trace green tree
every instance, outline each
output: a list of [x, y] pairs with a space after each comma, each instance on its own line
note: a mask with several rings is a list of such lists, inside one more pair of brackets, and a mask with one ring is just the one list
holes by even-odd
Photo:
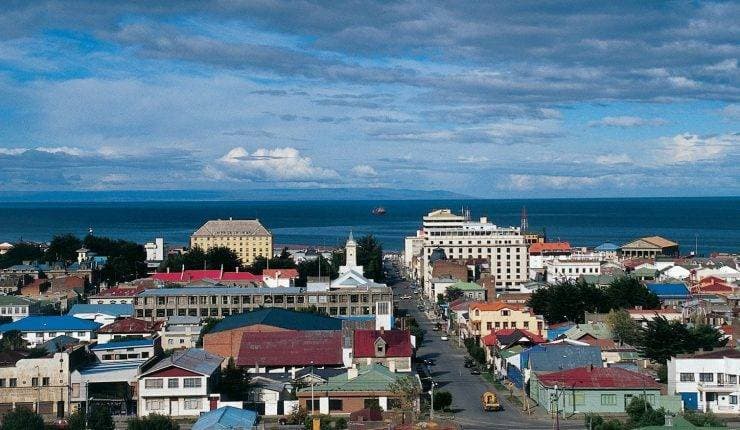
[[236, 367], [233, 357], [230, 357], [226, 368], [222, 369], [219, 382], [219, 393], [231, 401], [243, 401], [247, 400], [249, 389], [249, 374], [244, 367]]
[[90, 235], [87, 235], [84, 240], [83, 246], [99, 255], [108, 257], [108, 261], [101, 271], [101, 276], [103, 280], [111, 284], [123, 281], [127, 281], [146, 276], [147, 268], [145, 263], [146, 255], [144, 247], [134, 242]]
[[389, 390], [398, 398], [400, 409], [403, 411], [415, 412], [415, 406], [421, 393], [421, 387], [416, 379], [408, 376], [404, 376], [395, 380], [394, 382], [390, 384]]
[[445, 292], [445, 297], [446, 301], [450, 303], [463, 297], [464, 293], [463, 292], [460, 288], [450, 287], [448, 287]]
[[224, 271], [229, 272], [234, 272], [237, 268], [241, 268], [241, 259], [232, 249], [222, 246], [209, 248], [205, 255], [206, 259], [207, 269], [216, 270], [223, 268]]
[[269, 268], [272, 269], [289, 269], [297, 267], [294, 260], [293, 260], [288, 252], [287, 248], [283, 248], [282, 252], [278, 255], [268, 260], [267, 258], [262, 256], [256, 257], [252, 264], [248, 267], [248, 271], [256, 275], [261, 275], [265, 269]]
[[383, 267], [383, 252], [382, 247], [378, 241], [371, 235], [367, 235], [360, 238], [357, 242], [357, 261], [359, 265], [363, 266], [365, 276], [378, 282], [382, 282], [385, 278]]
[[617, 310], [612, 309], [606, 317], [606, 322], [610, 329], [614, 337], [620, 341], [630, 345], [634, 345], [639, 341], [640, 333], [640, 325], [634, 321], [626, 310], [621, 309]]
[[699, 349], [708, 350], [726, 345], [728, 339], [722, 339], [722, 334], [712, 327], [699, 325], [689, 330], [687, 325], [675, 320], [669, 321], [663, 316], [656, 316], [653, 320], [645, 322], [645, 327], [641, 328], [639, 339], [636, 346], [638, 350], [644, 357], [661, 364], [665, 364], [670, 357], [685, 353], [692, 353]]
[[631, 428], [653, 426], [660, 426], [664, 425], [665, 410], [662, 408], [654, 410], [651, 404], [646, 400], [640, 397], [633, 397], [632, 399], [625, 409], [629, 417], [628, 423], [628, 427]]
[[0, 430], [44, 430], [44, 425], [43, 418], [38, 414], [26, 408], [17, 408], [5, 414], [2, 420], [2, 425], [0, 425]]
[[88, 412], [87, 425], [91, 430], [115, 430], [115, 425], [112, 418], [109, 407], [104, 405], [91, 405]]
[[14, 243], [12, 248], [7, 252], [0, 256], [0, 268], [6, 268], [14, 265], [21, 264], [25, 261], [39, 261], [43, 259], [44, 254], [38, 245], [24, 242]]
[[724, 334], [714, 327], [706, 324], [696, 324], [691, 329], [691, 338], [692, 342], [690, 346], [694, 351], [699, 350], [709, 351], [717, 347], [725, 347], [728, 341]]
[[84, 409], [79, 409], [71, 414], [68, 420], [69, 430], [86, 430], [85, 427], [86, 423], [85, 420]]
[[447, 410], [452, 404], [452, 394], [446, 391], [435, 391], [433, 400], [434, 406], [434, 410]]
[[683, 416], [686, 420], [699, 427], [725, 427], [725, 423], [720, 420], [710, 411], [704, 413], [688, 410], [683, 413]]
[[2, 339], [0, 339], [0, 351], [24, 351], [27, 346], [27, 342], [23, 338], [21, 332], [17, 330], [10, 330], [2, 334]]
[[61, 261], [68, 262], [75, 261], [77, 257], [77, 250], [82, 247], [82, 240], [71, 234], [64, 234], [60, 235], [55, 235], [52, 239], [46, 252], [46, 261]]
[[[307, 284], [308, 277], [317, 277], [320, 273], [322, 278], [327, 276], [331, 279], [336, 279], [338, 275], [338, 271], [336, 267], [322, 256], [320, 254], [317, 259], [304, 261], [298, 264], [299, 279], [296, 282], [296, 286], [305, 287]], [[319, 264], [320, 266], [320, 271], [319, 270]]]
[[660, 302], [657, 296], [635, 278], [629, 277], [622, 277], [616, 279], [610, 283], [606, 290], [606, 294], [610, 309], [622, 309], [640, 306], [646, 309], [660, 309]]
[[170, 417], [157, 414], [151, 414], [145, 417], [137, 418], [128, 421], [127, 430], [179, 430], [179, 425], [173, 421]]

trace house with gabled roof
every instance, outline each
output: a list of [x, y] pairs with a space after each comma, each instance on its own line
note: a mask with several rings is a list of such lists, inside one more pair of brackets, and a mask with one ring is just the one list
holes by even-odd
[[393, 371], [408, 372], [412, 371], [411, 362], [413, 351], [413, 346], [410, 332], [405, 330], [395, 330], [354, 330], [354, 336], [352, 354], [352, 360], [353, 364], [360, 365], [381, 364]]
[[151, 338], [157, 335], [162, 326], [162, 322], [145, 320], [130, 317], [121, 319], [102, 327], [98, 331], [98, 343], [100, 344], [128, 337]]
[[78, 318], [88, 320], [92, 320], [101, 324], [104, 326], [110, 324], [119, 319], [133, 316], [134, 312], [133, 304], [74, 304], [67, 314]]
[[484, 336], [500, 329], [519, 328], [531, 331], [533, 333], [546, 337], [547, 333], [546, 324], [542, 315], [536, 315], [528, 307], [516, 304], [506, 303], [499, 301], [491, 302], [472, 302], [469, 307], [468, 316], [469, 320], [468, 325], [468, 329], [469, 333], [479, 336]]
[[679, 253], [679, 244], [673, 241], [664, 238], [660, 236], [650, 236], [637, 239], [622, 245], [620, 248], [622, 258], [654, 258], [660, 255], [678, 257]]
[[175, 417], [191, 416], [196, 417], [203, 413], [217, 408], [220, 400], [220, 395], [214, 392], [215, 388], [218, 384], [220, 373], [219, 369], [224, 358], [201, 349], [193, 348], [184, 350], [176, 351], [170, 356], [161, 360], [139, 376], [139, 393], [138, 416], [144, 416], [155, 413]]

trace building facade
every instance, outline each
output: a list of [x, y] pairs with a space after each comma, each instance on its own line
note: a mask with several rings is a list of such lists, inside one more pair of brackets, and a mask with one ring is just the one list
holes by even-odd
[[668, 394], [681, 395], [685, 410], [696, 410], [707, 412], [740, 414], [740, 385], [738, 378], [740, 371], [740, 351], [733, 349], [722, 349], [713, 351], [676, 357], [672, 357], [667, 363], [668, 373]]
[[34, 300], [20, 296], [0, 296], [0, 317], [8, 317], [15, 321], [39, 312], [39, 304]]
[[547, 337], [547, 331], [545, 322], [543, 316], [535, 314], [525, 307], [518, 305], [500, 302], [496, 302], [482, 303], [474, 302], [470, 304], [468, 313], [469, 323], [468, 329], [470, 334], [482, 337], [501, 329], [524, 329], [543, 337]]
[[248, 265], [252, 263], [256, 257], [264, 257], [268, 259], [273, 258], [273, 240], [271, 232], [264, 227], [257, 219], [251, 220], [230, 220], [212, 220], [208, 221], [191, 235], [190, 244], [192, 248], [199, 247], [205, 251], [214, 247], [227, 247], [236, 253], [240, 258], [243, 264]]

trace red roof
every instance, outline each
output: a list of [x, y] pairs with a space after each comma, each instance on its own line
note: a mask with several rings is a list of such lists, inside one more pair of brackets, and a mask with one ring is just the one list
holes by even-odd
[[514, 328], [515, 329], [503, 329], [495, 331], [483, 337], [484, 346], [496, 346], [500, 341], [506, 345], [510, 345], [519, 342], [524, 336], [533, 343], [544, 343], [547, 341], [541, 336], [533, 333], [527, 330]]
[[179, 377], [198, 376], [202, 376], [201, 374], [184, 369], [174, 366], [172, 366], [147, 375], [145, 377]]
[[159, 273], [155, 273], [150, 277], [153, 279], [170, 282], [183, 282], [198, 281], [206, 279], [217, 280], [240, 281], [261, 281], [263, 277], [254, 275], [248, 272], [221, 272], [221, 270], [186, 270], [181, 272]]
[[103, 291], [89, 298], [96, 298], [119, 297], [132, 297], [136, 296], [139, 292], [143, 291], [148, 288], [140, 286], [135, 288], [119, 287], [111, 288]]
[[559, 387], [579, 389], [640, 389], [644, 388], [653, 389], [659, 389], [662, 387], [653, 380], [649, 375], [639, 373], [616, 367], [603, 368], [586, 366], [563, 371], [544, 374], [538, 374], [538, 379], [544, 386], [551, 387], [557, 384]]
[[553, 243], [534, 243], [530, 245], [529, 252], [530, 254], [534, 253], [551, 252], [566, 252], [571, 250], [570, 244], [567, 242], [555, 242]]
[[117, 333], [152, 333], [158, 331], [161, 327], [162, 322], [153, 322], [130, 317], [116, 321], [103, 327], [98, 330], [98, 333], [106, 333], [110, 334]]
[[262, 272], [263, 279], [265, 277], [276, 278], [280, 278], [297, 279], [299, 276], [297, 269], [264, 269]]
[[342, 334], [340, 330], [322, 331], [310, 331], [251, 332], [247, 332], [243, 334], [236, 362], [238, 366], [306, 366], [312, 364], [319, 366], [334, 366], [343, 364], [342, 353]]
[[385, 357], [410, 357], [412, 353], [411, 337], [409, 331], [399, 330], [398, 329], [381, 331], [377, 330], [354, 330], [353, 354], [355, 358], [359, 358], [376, 357], [376, 350], [375, 346], [377, 339], [382, 338], [386, 344]]

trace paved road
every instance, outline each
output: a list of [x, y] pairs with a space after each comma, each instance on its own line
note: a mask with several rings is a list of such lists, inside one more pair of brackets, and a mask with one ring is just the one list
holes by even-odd
[[[553, 421], [548, 418], [534, 418], [520, 412], [519, 407], [512, 404], [506, 399], [502, 399], [503, 411], [497, 412], [483, 412], [479, 399], [483, 392], [494, 389], [480, 375], [471, 375], [469, 370], [463, 366], [466, 353], [464, 349], [457, 348], [450, 344], [454, 339], [447, 341], [440, 340], [440, 332], [432, 331], [432, 323], [416, 307], [417, 303], [413, 300], [403, 300], [398, 303], [399, 309], [404, 309], [419, 322], [420, 326], [426, 331], [424, 344], [417, 351], [417, 357], [424, 359], [433, 358], [437, 364], [429, 367], [433, 378], [439, 389], [451, 392], [453, 399], [454, 420], [466, 430], [511, 429], [554, 429]], [[560, 427], [564, 429], [583, 429], [582, 421], [561, 422]], [[394, 286], [396, 296], [410, 294], [410, 290], [406, 289], [407, 283], [400, 283]]]

